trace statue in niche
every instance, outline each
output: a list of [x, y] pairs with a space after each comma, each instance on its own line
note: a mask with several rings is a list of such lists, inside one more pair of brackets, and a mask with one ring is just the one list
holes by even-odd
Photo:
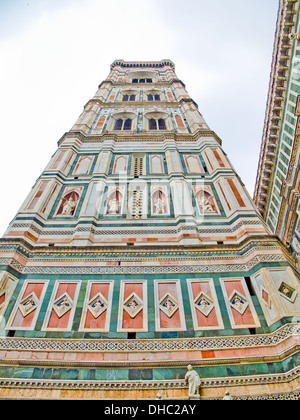
[[72, 215], [74, 210], [76, 206], [76, 202], [70, 196], [70, 199], [64, 202], [62, 214], [65, 215]]
[[212, 197], [211, 196], [211, 195], [205, 192], [205, 191], [198, 194], [197, 194], [196, 198], [199, 210], [199, 211], [201, 214], [208, 213], [214, 213], [216, 212]]
[[64, 198], [60, 207], [58, 214], [69, 216], [73, 216], [78, 202], [79, 198], [78, 194], [74, 192], [67, 194]]
[[121, 206], [120, 199], [121, 199], [120, 195], [118, 191], [116, 191], [115, 194], [111, 195], [108, 201], [107, 212], [107, 214], [112, 215], [119, 215], [121, 212]]
[[187, 367], [188, 371], [185, 376], [185, 383], [188, 383], [189, 387], [189, 399], [200, 399], [200, 388], [201, 382], [200, 377], [196, 371], [195, 371], [191, 365], [187, 365], [189, 366]]
[[154, 215], [166, 214], [166, 209], [165, 196], [163, 192], [159, 190], [153, 195], [153, 201]]

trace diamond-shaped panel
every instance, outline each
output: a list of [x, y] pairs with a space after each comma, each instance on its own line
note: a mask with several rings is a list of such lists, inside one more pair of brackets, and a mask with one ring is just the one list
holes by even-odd
[[238, 312], [242, 315], [243, 315], [249, 305], [247, 299], [241, 294], [238, 291], [234, 290], [229, 299], [230, 305]]
[[73, 301], [69, 295], [67, 294], [69, 293], [65, 293], [62, 295], [57, 299], [55, 301], [53, 305], [53, 308], [59, 318], [66, 314], [71, 309], [73, 305]]
[[88, 308], [89, 310], [92, 314], [94, 318], [98, 318], [107, 308], [108, 307], [108, 303], [107, 301], [100, 292], [90, 300], [88, 304]]
[[173, 316], [178, 309], [179, 307], [179, 303], [171, 294], [167, 293], [161, 300], [159, 303], [159, 308], [170, 318]]
[[37, 308], [38, 304], [38, 299], [34, 292], [33, 292], [27, 296], [23, 299], [21, 301], [19, 305], [19, 308], [23, 316], [24, 317], [25, 317], [35, 310]]
[[210, 313], [214, 307], [214, 303], [213, 299], [212, 299], [203, 292], [200, 292], [200, 293], [196, 298], [194, 301], [195, 306], [201, 313], [207, 317]]
[[138, 297], [136, 293], [133, 292], [125, 301], [123, 305], [123, 307], [127, 313], [128, 313], [131, 318], [135, 318], [138, 313], [143, 309], [143, 304], [142, 300]]

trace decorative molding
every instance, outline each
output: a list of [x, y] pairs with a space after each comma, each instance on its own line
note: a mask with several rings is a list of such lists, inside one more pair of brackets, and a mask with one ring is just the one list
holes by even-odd
[[[150, 390], [187, 389], [184, 379], [180, 380], [150, 381], [112, 381], [56, 380], [42, 380], [7, 378], [2, 378], [0, 381], [0, 388], [14, 388], [18, 389], [22, 388], [31, 389], [50, 389], [81, 390], [117, 390]], [[249, 385], [253, 385], [260, 386], [268, 384], [277, 384], [290, 382], [300, 377], [300, 369], [295, 369], [287, 373], [271, 375], [260, 375], [239, 377], [213, 378], [201, 379], [201, 388], [216, 388], [241, 387]], [[297, 389], [288, 393], [264, 395], [247, 395], [237, 396], [236, 399], [276, 399], [275, 396], [290, 399], [300, 395], [300, 390]]]
[[99, 351], [103, 352], [142, 351], [156, 351], [163, 352], [168, 351], [203, 350], [229, 349], [240, 348], [261, 347], [277, 345], [290, 337], [300, 335], [300, 324], [287, 324], [270, 334], [242, 336], [218, 337], [181, 339], [168, 339], [128, 340], [83, 340], [61, 339], [33, 339], [4, 337], [0, 338], [0, 350], [5, 350], [10, 351], [14, 350], [39, 351], [79, 351], [92, 352]]

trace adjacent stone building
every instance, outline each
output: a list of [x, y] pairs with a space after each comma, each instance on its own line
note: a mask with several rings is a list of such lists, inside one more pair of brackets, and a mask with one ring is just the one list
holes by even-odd
[[300, 86], [300, 46], [299, 11], [300, 1], [281, 0], [279, 10], [274, 46], [266, 113], [260, 154], [258, 171], [255, 190], [254, 201], [272, 233], [276, 234], [288, 249], [299, 270], [300, 246], [300, 212], [299, 189], [300, 178], [299, 165], [299, 124], [300, 106], [299, 102]]

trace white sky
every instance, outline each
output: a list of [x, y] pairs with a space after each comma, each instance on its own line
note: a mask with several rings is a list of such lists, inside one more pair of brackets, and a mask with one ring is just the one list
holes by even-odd
[[0, 177], [1, 193], [0, 218], [0, 237], [4, 232], [57, 147], [57, 142], [64, 133], [69, 131], [82, 111], [84, 105], [95, 93], [100, 82], [108, 76], [110, 64], [116, 59], [133, 60], [158, 60], [169, 58], [175, 63], [177, 76], [185, 83], [189, 94], [199, 104], [199, 109], [209, 125], [222, 139], [224, 150], [252, 196], [254, 189], [265, 111], [278, 7], [278, 0], [109, 0], [0, 0], [0, 105], [1, 127]]

